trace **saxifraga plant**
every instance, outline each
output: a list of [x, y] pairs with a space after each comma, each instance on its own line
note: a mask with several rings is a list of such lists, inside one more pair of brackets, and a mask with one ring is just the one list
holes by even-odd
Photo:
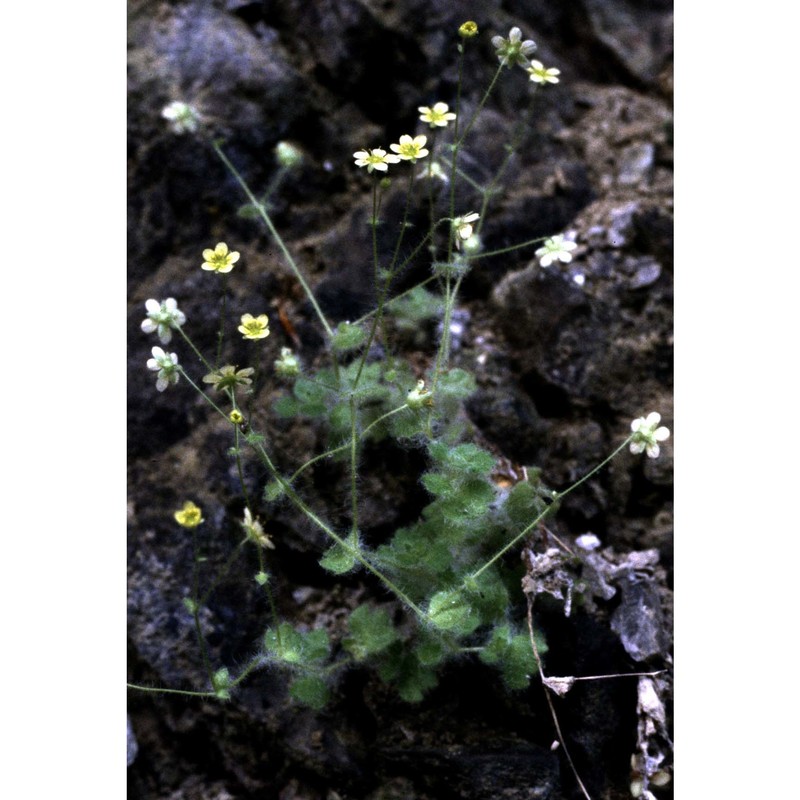
[[[453, 111], [444, 101], [418, 108], [428, 133], [402, 136], [387, 149], [377, 146], [355, 152], [355, 164], [372, 178], [371, 225], [376, 307], [359, 320], [332, 325], [270, 216], [270, 199], [304, 157], [300, 149], [281, 141], [274, 149], [279, 169], [270, 186], [258, 197], [209, 131], [212, 120], [187, 102], [171, 102], [162, 112], [175, 133], [203, 137], [240, 186], [247, 201], [239, 215], [261, 220], [311, 303], [325, 341], [328, 365], [308, 370], [297, 354], [285, 346], [274, 366], [274, 378], [290, 386], [273, 411], [282, 417], [316, 419], [327, 428], [329, 448], [288, 474], [277, 467], [270, 441], [256, 426], [244, 399], [263, 376], [253, 367], [220, 363], [229, 301], [223, 281], [241, 257], [223, 241], [203, 251], [202, 267], [222, 281], [220, 326], [215, 357], [203, 355], [186, 332], [187, 318], [173, 298], [147, 301], [143, 332], [156, 333], [164, 346], [177, 334], [203, 366], [204, 375], [193, 375], [176, 354], [154, 346], [147, 367], [156, 373], [156, 389], [162, 392], [181, 378], [189, 382], [213, 411], [227, 419], [244, 502], [241, 545], [254, 545], [260, 565], [255, 577], [272, 610], [256, 653], [236, 674], [211, 662], [200, 624], [200, 613], [214, 586], [201, 593], [197, 581], [184, 603], [194, 619], [209, 686], [194, 691], [135, 686], [139, 689], [227, 699], [254, 669], [279, 668], [291, 673], [290, 694], [298, 701], [319, 710], [327, 703], [337, 677], [351, 664], [370, 666], [408, 702], [418, 702], [437, 682], [442, 665], [468, 653], [497, 668], [509, 691], [527, 687], [547, 644], [529, 629], [519, 609], [522, 568], [510, 557], [546, 518], [557, 513], [561, 500], [626, 448], [655, 458], [668, 432], [655, 412], [633, 422], [631, 434], [600, 464], [565, 491], [552, 491], [537, 470], [529, 467], [510, 488], [491, 480], [497, 458], [468, 440], [462, 405], [477, 387], [471, 373], [451, 365], [451, 321], [462, 280], [482, 260], [534, 245], [542, 269], [570, 261], [577, 244], [562, 234], [528, 240], [499, 250], [487, 251], [480, 235], [526, 127], [532, 102], [506, 148], [506, 157], [489, 182], [479, 183], [459, 160], [470, 132], [503, 72], [525, 71], [534, 92], [559, 82], [559, 71], [532, 59], [537, 46], [514, 27], [507, 37], [492, 37], [499, 64], [472, 116], [462, 124], [461, 81], [464, 52], [478, 34], [476, 24], [467, 21], [458, 31], [459, 77]], [[302, 630], [279, 618], [273, 594], [268, 552], [278, 546], [259, 520], [274, 503], [291, 503], [329, 540], [319, 565], [337, 577], [360, 570], [372, 575], [397, 601], [403, 613], [390, 614], [387, 608], [362, 603], [349, 614], [346, 634], [335, 649], [325, 629]], [[416, 520], [376, 547], [370, 543], [360, 527], [359, 470], [363, 446], [388, 439], [424, 451], [428, 467], [419, 479], [431, 498]], [[302, 474], [322, 459], [339, 461], [349, 476], [349, 525], [337, 526], [325, 519], [302, 489]], [[391, 353], [391, 332], [412, 334], [425, 322], [439, 323], [438, 347], [423, 375]], [[407, 182], [406, 204], [394, 246], [385, 251], [379, 246], [378, 227], [390, 168]], [[413, 289], [392, 293], [397, 280], [411, 262], [428, 253], [431, 275]], [[196, 559], [202, 546], [203, 511], [188, 499], [174, 520], [194, 536]], [[256, 343], [270, 335], [268, 316], [243, 310], [237, 332]], [[259, 498], [247, 493], [243, 470], [245, 458], [257, 458], [270, 477]], [[423, 236], [410, 233], [409, 214], [421, 202], [430, 222]], [[460, 186], [481, 197], [478, 211], [459, 206]]]

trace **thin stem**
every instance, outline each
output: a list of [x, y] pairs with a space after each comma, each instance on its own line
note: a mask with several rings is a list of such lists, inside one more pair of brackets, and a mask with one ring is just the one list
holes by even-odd
[[207, 393], [196, 384], [179, 364], [178, 368], [181, 374], [187, 381], [205, 400], [215, 411], [225, 418], [229, 420], [228, 415], [209, 397]]
[[500, 64], [491, 82], [461, 137], [457, 142], [456, 146], [460, 148], [489, 98], [502, 70], [504, 69], [504, 65]]
[[[432, 275], [414, 286], [396, 295], [386, 302], [387, 307], [391, 306], [394, 302], [399, 300], [408, 295], [418, 288], [426, 285], [437, 279], [437, 275]], [[353, 323], [353, 324], [357, 325], [365, 322], [373, 316], [378, 311], [375, 309], [367, 313]]]
[[351, 431], [350, 452], [351, 511], [352, 521], [350, 538], [353, 545], [357, 545], [358, 539], [358, 502], [357, 485], [358, 477], [357, 454], [357, 444], [358, 440], [355, 396], [351, 393], [350, 400]]
[[218, 333], [218, 340], [215, 364], [218, 368], [220, 362], [223, 342], [224, 338], [224, 330], [227, 313], [227, 297], [228, 299], [227, 283], [223, 274], [222, 300], [222, 304], [220, 316], [220, 327]]
[[589, 472], [569, 487], [556, 495], [555, 500], [557, 503], [572, 492], [582, 484], [593, 476], [622, 451], [630, 443], [633, 438], [633, 433], [617, 448], [605, 459]]
[[248, 197], [249, 201], [254, 205], [273, 238], [278, 245], [287, 263], [297, 278], [329, 337], [333, 337], [333, 331], [319, 306], [311, 289], [302, 274], [298, 266], [275, 227], [264, 206], [260, 204], [245, 181], [224, 153], [217, 141], [213, 141], [212, 146], [214, 150]]
[[484, 258], [503, 254], [517, 250], [527, 246], [540, 243], [550, 237], [542, 236], [517, 244], [491, 251], [482, 252], [475, 258]]
[[[289, 485], [294, 484], [297, 477], [308, 468], [318, 461], [344, 451], [351, 447], [351, 443], [348, 442], [340, 446], [327, 451], [314, 457], [302, 465], [288, 480]], [[388, 412], [372, 422], [360, 435], [360, 440], [364, 440], [373, 428], [391, 416], [407, 408], [408, 404], [403, 405]]]
[[630, 436], [605, 459], [575, 483], [562, 492], [553, 494], [553, 503], [545, 509], [528, 525], [479, 569], [468, 578], [475, 579], [529, 533], [539, 522], [552, 512], [553, 507], [569, 494], [599, 471], [626, 447], [634, 436]]
[[198, 602], [200, 606], [204, 606], [213, 592], [230, 569], [232, 565], [239, 555], [243, 546], [248, 540], [244, 539], [234, 549], [226, 561], [221, 570], [219, 570], [214, 580], [203, 596]]
[[533, 630], [533, 600], [530, 594], [526, 595], [527, 600], [528, 612], [527, 616], [529, 635], [532, 648], [542, 682], [543, 689], [549, 708], [558, 739], [563, 749], [574, 776], [586, 800], [592, 800], [582, 781], [578, 773], [565, 742], [551, 696], [549, 687], [544, 683], [545, 674], [544, 676], [542, 661], [537, 647]]
[[189, 337], [184, 331], [182, 327], [177, 327], [178, 332], [198, 357], [201, 362], [209, 372], [213, 371], [213, 367], [205, 358]]
[[208, 675], [210, 681], [213, 687], [214, 675], [208, 653], [206, 641], [203, 635], [199, 617], [199, 612], [200, 606], [198, 602], [199, 588], [199, 569], [198, 552], [197, 527], [192, 529], [193, 539], [193, 559], [192, 582], [192, 613], [194, 621], [194, 625], [201, 652], [202, 660]]
[[174, 694], [195, 697], [217, 698], [216, 692], [205, 692], [184, 690], [156, 687], [149, 687], [130, 683], [126, 683], [126, 687], [139, 691], [151, 693], [170, 694]]
[[256, 443], [254, 447], [259, 454], [275, 480], [281, 484], [287, 496], [296, 507], [307, 516], [310, 521], [318, 527], [336, 543], [355, 558], [366, 569], [374, 575], [392, 592], [418, 616], [423, 619], [428, 619], [427, 614], [384, 574], [379, 570], [360, 552], [336, 533], [309, 508], [286, 481], [280, 475], [262, 445]]

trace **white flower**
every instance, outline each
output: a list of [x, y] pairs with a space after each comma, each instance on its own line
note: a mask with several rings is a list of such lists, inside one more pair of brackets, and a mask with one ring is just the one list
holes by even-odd
[[510, 67], [514, 65], [528, 66], [530, 57], [536, 50], [536, 43], [532, 40], [521, 41], [521, 30], [517, 27], [513, 27], [509, 33], [508, 39], [498, 36], [494, 36], [491, 41], [496, 49], [496, 53], [501, 64]]
[[369, 151], [365, 150], [359, 151], [353, 154], [355, 159], [356, 166], [361, 167], [366, 166], [369, 173], [376, 170], [387, 172], [389, 164], [399, 163], [400, 159], [397, 155], [389, 154], [383, 148], [376, 148]]
[[156, 387], [159, 392], [163, 392], [169, 385], [177, 383], [179, 379], [178, 356], [174, 353], [166, 353], [161, 347], [152, 347], [152, 354], [153, 358], [147, 360], [147, 365], [148, 369], [158, 372], [156, 384]]
[[639, 454], [645, 451], [648, 457], [657, 458], [660, 453], [659, 442], [664, 441], [670, 436], [670, 431], [665, 427], [657, 427], [662, 419], [658, 412], [651, 412], [648, 416], [635, 419], [631, 424], [633, 435], [630, 445], [630, 451], [635, 454]]
[[542, 267], [547, 267], [556, 260], [567, 263], [572, 260], [571, 250], [574, 250], [577, 246], [575, 242], [566, 239], [562, 233], [546, 240], [543, 246], [535, 251], [535, 255], [539, 258]]
[[303, 154], [300, 149], [288, 142], [284, 141], [280, 141], [274, 148], [274, 152], [276, 160], [280, 166], [289, 169], [296, 167], [302, 164], [303, 160]]
[[559, 78], [560, 70], [556, 68], [545, 68], [543, 64], [536, 60], [532, 60], [529, 67], [527, 67], [527, 71], [530, 75], [530, 80], [535, 83], [541, 84], [552, 83], [554, 84], [559, 82]]
[[456, 235], [456, 244], [460, 246], [460, 241], [468, 240], [473, 234], [473, 223], [478, 220], [480, 215], [475, 212], [471, 212], [463, 216], [455, 218], [452, 222], [452, 228]]
[[264, 530], [260, 522], [256, 519], [254, 519], [249, 508], [245, 508], [243, 521], [240, 523], [245, 532], [247, 538], [254, 543], [264, 548], [275, 549], [275, 546], [270, 537]]
[[164, 118], [170, 121], [170, 128], [175, 134], [193, 133], [198, 129], [200, 122], [200, 116], [196, 109], [189, 104], [179, 101], [173, 101], [164, 108], [161, 113]]
[[474, 256], [481, 252], [483, 248], [483, 244], [480, 236], [476, 233], [472, 233], [466, 240], [457, 240], [457, 246], [459, 241], [461, 242], [460, 247], [467, 256]]
[[456, 119], [456, 114], [449, 111], [448, 104], [441, 102], [436, 102], [432, 108], [428, 107], [417, 107], [420, 114], [420, 120], [429, 124], [431, 129], [438, 127], [446, 127], [449, 122]]
[[409, 392], [406, 399], [406, 403], [410, 409], [420, 409], [424, 407], [432, 407], [434, 403], [432, 394], [425, 386], [424, 380], [418, 380], [416, 388]]
[[445, 184], [449, 183], [449, 178], [445, 170], [438, 161], [432, 160], [417, 173], [417, 178], [425, 179], [426, 178], [437, 179]]
[[147, 317], [141, 324], [142, 332], [149, 333], [157, 332], [161, 344], [168, 344], [172, 338], [172, 328], [177, 329], [185, 323], [186, 319], [185, 314], [178, 309], [176, 300], [172, 297], [160, 302], [154, 299], [148, 299], [145, 304], [147, 312]]

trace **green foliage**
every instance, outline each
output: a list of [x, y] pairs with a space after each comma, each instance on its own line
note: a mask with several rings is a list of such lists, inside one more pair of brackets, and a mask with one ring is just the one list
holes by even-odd
[[383, 660], [378, 667], [378, 673], [382, 680], [395, 686], [400, 697], [405, 701], [411, 703], [420, 702], [428, 691], [437, 685], [438, 679], [434, 668], [421, 664], [416, 653], [406, 651], [401, 647], [396, 647], [390, 654], [392, 658]]
[[343, 640], [343, 646], [356, 660], [361, 661], [382, 652], [396, 641], [399, 636], [392, 623], [386, 610], [382, 609], [375, 609], [363, 604], [352, 612], [348, 621], [350, 635]]
[[324, 629], [312, 630], [304, 633], [295, 629], [288, 623], [282, 623], [275, 629], [268, 629], [264, 637], [264, 651], [271, 659], [290, 665], [303, 665], [326, 660], [330, 653], [330, 642], [328, 634]]
[[212, 677], [212, 684], [214, 692], [218, 699], [225, 700], [230, 699], [231, 677], [227, 668], [222, 668], [214, 673]]
[[458, 635], [466, 635], [475, 630], [480, 623], [480, 618], [464, 591], [457, 589], [451, 589], [438, 592], [432, 596], [428, 604], [427, 615], [431, 623], [440, 630], [453, 632]]
[[415, 329], [425, 322], [436, 318], [440, 313], [442, 304], [441, 299], [422, 286], [416, 286], [410, 292], [388, 304], [387, 310], [393, 317], [396, 327], [402, 330]]
[[[537, 668], [528, 632], [515, 634], [510, 626], [505, 624], [497, 626], [492, 632], [489, 640], [479, 656], [485, 663], [498, 666], [508, 687], [513, 690], [526, 688]], [[541, 656], [547, 651], [546, 643], [539, 633], [535, 633], [537, 647]]]
[[357, 556], [358, 548], [350, 544], [343, 546], [339, 543], [335, 543], [327, 550], [319, 562], [324, 569], [337, 575], [342, 575], [352, 570], [358, 562]]
[[328, 401], [331, 393], [329, 388], [319, 380], [315, 380], [304, 377], [298, 377], [293, 386], [293, 397], [285, 396], [279, 399], [275, 405], [275, 410], [277, 414], [283, 417], [303, 416], [312, 417], [319, 417], [325, 415], [328, 409]]
[[343, 322], [338, 325], [331, 342], [333, 349], [341, 353], [349, 352], [358, 348], [366, 340], [366, 333], [363, 327], [346, 322]]
[[327, 683], [323, 677], [317, 675], [310, 674], [299, 676], [293, 679], [290, 684], [289, 689], [290, 696], [297, 701], [315, 710], [321, 710], [328, 703], [330, 696], [330, 691]]

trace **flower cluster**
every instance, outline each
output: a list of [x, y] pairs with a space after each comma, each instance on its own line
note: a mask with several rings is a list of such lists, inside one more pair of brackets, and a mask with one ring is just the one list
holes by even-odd
[[408, 135], [402, 135], [397, 143], [390, 144], [391, 154], [381, 148], [377, 148], [370, 150], [357, 151], [354, 155], [356, 166], [362, 167], [366, 166], [369, 173], [375, 170], [386, 172], [389, 164], [394, 164], [403, 161], [409, 161], [413, 163], [418, 159], [428, 155], [429, 151], [425, 147], [428, 138], [423, 135], [412, 137]]
[[226, 243], [220, 241], [214, 249], [204, 249], [203, 254], [204, 263], [200, 266], [203, 270], [212, 271], [219, 273], [228, 273], [233, 269], [233, 265], [239, 260], [240, 254], [235, 251], [230, 252]]
[[533, 40], [522, 40], [521, 30], [517, 27], [512, 27], [506, 40], [500, 36], [494, 36], [491, 41], [496, 50], [496, 54], [501, 65], [509, 67], [516, 65], [528, 68], [530, 56], [536, 51], [537, 47]]
[[268, 318], [266, 314], [262, 314], [255, 318], [251, 314], [247, 313], [241, 316], [241, 325], [237, 327], [245, 339], [254, 340], [265, 338], [269, 335]]
[[428, 123], [431, 129], [438, 127], [446, 127], [449, 122], [456, 119], [456, 114], [449, 111], [449, 106], [443, 102], [436, 102], [432, 108], [425, 106], [417, 107], [420, 114], [420, 121]]
[[172, 338], [172, 329], [177, 329], [185, 323], [186, 315], [178, 309], [176, 300], [172, 297], [160, 302], [154, 299], [148, 299], [145, 303], [147, 317], [141, 324], [141, 328], [146, 334], [157, 332], [161, 344], [168, 344]]
[[631, 424], [633, 434], [630, 445], [630, 451], [636, 455], [646, 451], [647, 456], [651, 458], [657, 458], [660, 453], [659, 442], [665, 441], [670, 435], [669, 429], [665, 427], [658, 427], [661, 420], [660, 414], [652, 411], [648, 416], [635, 419]]
[[166, 391], [167, 386], [177, 384], [180, 374], [180, 369], [178, 365], [178, 356], [174, 353], [166, 353], [161, 347], [153, 347], [151, 352], [153, 357], [147, 360], [147, 368], [157, 372], [156, 389], [160, 392]]
[[578, 245], [573, 241], [567, 240], [563, 234], [559, 234], [546, 240], [543, 246], [535, 251], [535, 255], [539, 258], [542, 267], [547, 267], [557, 260], [567, 264], [573, 259], [570, 251], [575, 249]]

